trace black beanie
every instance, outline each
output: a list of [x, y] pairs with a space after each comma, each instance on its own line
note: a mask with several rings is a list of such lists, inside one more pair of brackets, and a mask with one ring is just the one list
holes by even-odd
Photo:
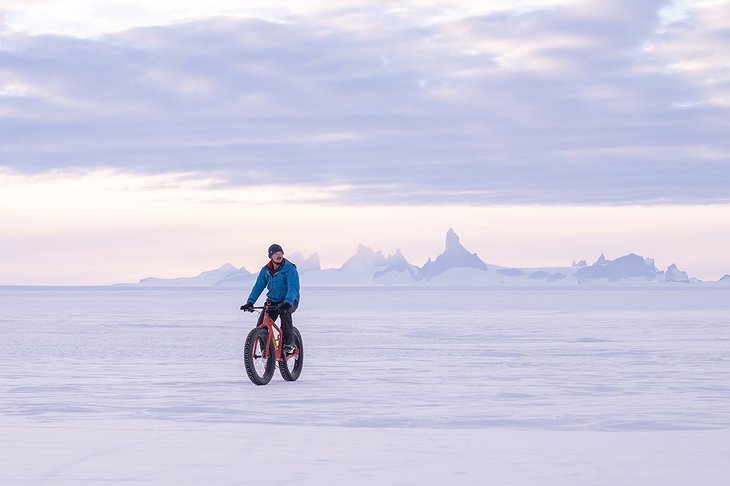
[[283, 252], [283, 250], [281, 246], [277, 244], [272, 244], [268, 249], [268, 257], [271, 258], [274, 253], [279, 252]]

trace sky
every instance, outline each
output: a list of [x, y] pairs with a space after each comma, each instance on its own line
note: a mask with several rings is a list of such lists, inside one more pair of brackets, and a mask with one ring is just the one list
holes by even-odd
[[194, 275], [227, 262], [253, 270], [265, 263], [268, 244], [278, 242], [287, 252], [318, 253], [324, 267], [339, 267], [361, 243], [388, 254], [398, 249], [417, 266], [442, 252], [446, 230], [452, 226], [466, 247], [488, 263], [509, 266], [563, 266], [580, 259], [615, 258], [631, 252], [653, 258], [661, 270], [674, 263], [694, 277], [713, 281], [730, 272], [730, 43], [730, 1], [601, 0], [334, 2], [138, 0], [0, 0], [0, 285], [110, 284], [143, 278]]

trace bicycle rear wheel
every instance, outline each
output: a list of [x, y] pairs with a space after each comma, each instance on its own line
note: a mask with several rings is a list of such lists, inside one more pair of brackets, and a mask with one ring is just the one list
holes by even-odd
[[287, 381], [293, 381], [297, 380], [301, 373], [304, 358], [303, 343], [301, 335], [297, 328], [293, 326], [293, 342], [296, 346], [296, 350], [293, 354], [283, 357], [281, 362], [279, 364], [279, 370], [283, 379]]
[[[248, 335], [245, 341], [244, 348], [244, 362], [246, 371], [249, 378], [255, 385], [265, 385], [269, 383], [272, 378], [275, 367], [275, 353], [273, 343], [269, 343], [268, 353], [264, 353], [267, 344], [268, 334], [267, 328], [255, 327]], [[263, 354], [267, 354], [266, 358]]]

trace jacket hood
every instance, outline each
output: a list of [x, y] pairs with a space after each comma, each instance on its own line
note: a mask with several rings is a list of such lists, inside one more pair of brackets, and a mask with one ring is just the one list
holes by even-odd
[[296, 265], [286, 259], [283, 259], [282, 263], [278, 270], [275, 271], [273, 261], [269, 261], [266, 266], [271, 273], [280, 272], [286, 272], [290, 271], [296, 267]]

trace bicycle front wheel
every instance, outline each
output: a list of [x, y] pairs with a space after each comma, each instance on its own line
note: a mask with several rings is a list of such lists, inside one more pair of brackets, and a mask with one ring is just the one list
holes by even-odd
[[269, 343], [269, 347], [268, 351], [266, 350], [268, 335], [267, 329], [259, 327], [255, 327], [248, 335], [245, 341], [244, 348], [244, 362], [246, 371], [249, 378], [255, 385], [265, 385], [269, 383], [272, 378], [275, 367], [275, 354], [273, 342]]
[[279, 364], [279, 370], [283, 379], [287, 381], [293, 381], [297, 380], [301, 373], [304, 358], [303, 343], [301, 335], [297, 328], [293, 326], [293, 343], [295, 344], [296, 348], [293, 354], [282, 357], [282, 360]]

